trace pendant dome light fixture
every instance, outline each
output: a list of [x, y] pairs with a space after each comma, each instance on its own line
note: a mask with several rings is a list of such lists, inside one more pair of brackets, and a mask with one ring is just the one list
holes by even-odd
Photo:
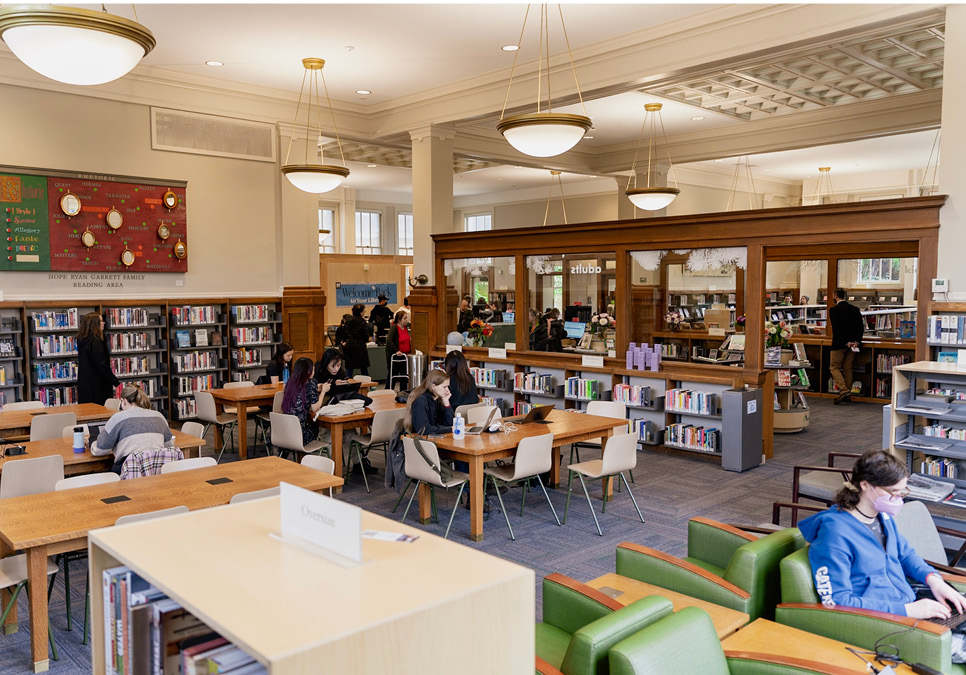
[[[645, 107], [645, 115], [632, 166], [632, 176], [628, 181], [628, 187], [624, 193], [636, 207], [645, 210], [653, 211], [665, 208], [681, 193], [674, 179], [674, 188], [668, 186], [654, 187], [650, 186], [652, 157], [656, 130], [659, 122], [665, 149], [667, 152], [667, 139], [661, 115], [663, 104], [659, 103], [647, 103]], [[637, 173], [635, 169], [645, 129], [649, 129], [648, 139], [647, 183], [646, 187], [637, 187]], [[667, 155], [669, 174], [672, 168], [670, 156], [668, 151]], [[635, 187], [630, 189], [630, 181], [633, 180]]]
[[[593, 125], [591, 119], [584, 114], [553, 113], [550, 84], [550, 58], [548, 10], [545, 4], [540, 6], [540, 34], [538, 56], [536, 112], [506, 116], [506, 108], [520, 50], [514, 51], [514, 59], [500, 120], [496, 128], [516, 150], [535, 157], [549, 157], [558, 155], [573, 148]], [[562, 30], [581, 106], [585, 105], [579, 88], [573, 57], [562, 14], [562, 10], [558, 4]], [[546, 87], [547, 91], [546, 110], [542, 110], [543, 85], [544, 71], [546, 72]], [[518, 44], [522, 42], [530, 9], [528, 4]]]
[[[322, 70], [326, 62], [320, 58], [306, 58], [301, 61], [305, 69], [285, 162], [280, 170], [296, 188], [314, 194], [322, 194], [340, 186], [351, 173], [345, 165], [345, 159], [325, 81]], [[322, 138], [321, 116], [322, 112], [318, 84], [320, 76], [326, 98], [326, 103], [332, 118], [332, 122], [343, 165], [326, 165], [324, 155], [321, 148]], [[289, 159], [293, 143], [297, 134], [299, 113], [308, 80], [308, 101], [305, 125], [305, 155], [303, 164], [290, 164]], [[315, 143], [311, 142], [312, 99], [314, 90], [315, 106], [318, 117], [317, 132], [314, 136], [318, 141], [321, 156], [319, 164], [310, 164], [308, 155], [310, 146], [315, 147]]]
[[156, 43], [154, 36], [146, 27], [134, 21], [107, 13], [71, 7], [26, 5], [13, 5], [0, 10], [0, 37], [23, 64], [44, 76], [63, 83], [77, 85], [95, 85], [107, 83], [126, 75], [153, 49]]

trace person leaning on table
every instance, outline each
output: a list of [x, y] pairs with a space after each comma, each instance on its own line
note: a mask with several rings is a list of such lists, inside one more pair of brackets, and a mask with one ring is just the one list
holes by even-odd
[[405, 432], [428, 434], [446, 434], [452, 432], [454, 412], [450, 404], [451, 394], [449, 388], [450, 378], [444, 371], [434, 369], [429, 372], [423, 382], [411, 392], [407, 401], [406, 413], [404, 419]]
[[128, 384], [122, 388], [120, 396], [120, 411], [111, 416], [91, 447], [91, 454], [95, 456], [104, 456], [113, 453], [116, 459], [111, 471], [120, 474], [125, 459], [132, 453], [137, 451], [172, 446], [173, 435], [167, 421], [161, 413], [152, 409], [150, 399], [138, 385]]

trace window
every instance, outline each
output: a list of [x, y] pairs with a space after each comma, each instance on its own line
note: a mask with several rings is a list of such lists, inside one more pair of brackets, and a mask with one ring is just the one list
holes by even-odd
[[330, 208], [320, 208], [318, 213], [319, 215], [319, 254], [332, 254], [336, 253], [335, 244], [335, 210]]
[[397, 254], [413, 256], [413, 215], [410, 213], [397, 213]]
[[896, 282], [900, 280], [901, 276], [901, 265], [900, 258], [875, 258], [871, 259], [859, 259], [858, 274], [857, 279], [860, 283], [877, 282]]
[[381, 212], [375, 211], [356, 211], [355, 215], [356, 243], [356, 254], [371, 254], [378, 255], [382, 253], [380, 228]]
[[469, 215], [465, 217], [465, 232], [486, 231], [492, 230], [492, 218], [491, 214], [488, 213], [482, 214]]

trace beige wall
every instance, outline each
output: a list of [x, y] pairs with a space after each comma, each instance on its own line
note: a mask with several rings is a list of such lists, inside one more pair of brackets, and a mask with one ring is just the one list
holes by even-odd
[[[389, 306], [394, 309], [401, 304], [402, 300], [408, 293], [408, 286], [406, 282], [405, 266], [413, 263], [413, 257], [386, 255], [382, 256], [348, 255], [335, 254], [320, 256], [320, 273], [321, 285], [327, 299], [325, 311], [325, 325], [339, 324], [342, 314], [351, 313], [351, 306], [341, 307], [336, 306], [336, 283], [356, 284], [367, 283], [397, 283], [397, 302]], [[366, 307], [372, 307], [374, 302]]]
[[[493, 224], [495, 229], [542, 226], [546, 209], [546, 199], [543, 200], [513, 204], [496, 205], [492, 207]], [[589, 195], [589, 196], [566, 197], [566, 206], [567, 222], [574, 223], [613, 220], [617, 218], [616, 203], [611, 195]], [[563, 211], [558, 195], [551, 202], [550, 210], [547, 221], [548, 225], [564, 224]], [[464, 208], [464, 213], [473, 213], [482, 212], [487, 209], [473, 210]]]

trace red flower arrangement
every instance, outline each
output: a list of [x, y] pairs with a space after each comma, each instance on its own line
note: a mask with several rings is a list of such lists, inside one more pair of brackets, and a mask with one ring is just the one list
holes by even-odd
[[469, 337], [475, 346], [480, 346], [485, 344], [485, 339], [493, 335], [493, 328], [491, 324], [485, 322], [480, 319], [473, 319], [467, 332]]

